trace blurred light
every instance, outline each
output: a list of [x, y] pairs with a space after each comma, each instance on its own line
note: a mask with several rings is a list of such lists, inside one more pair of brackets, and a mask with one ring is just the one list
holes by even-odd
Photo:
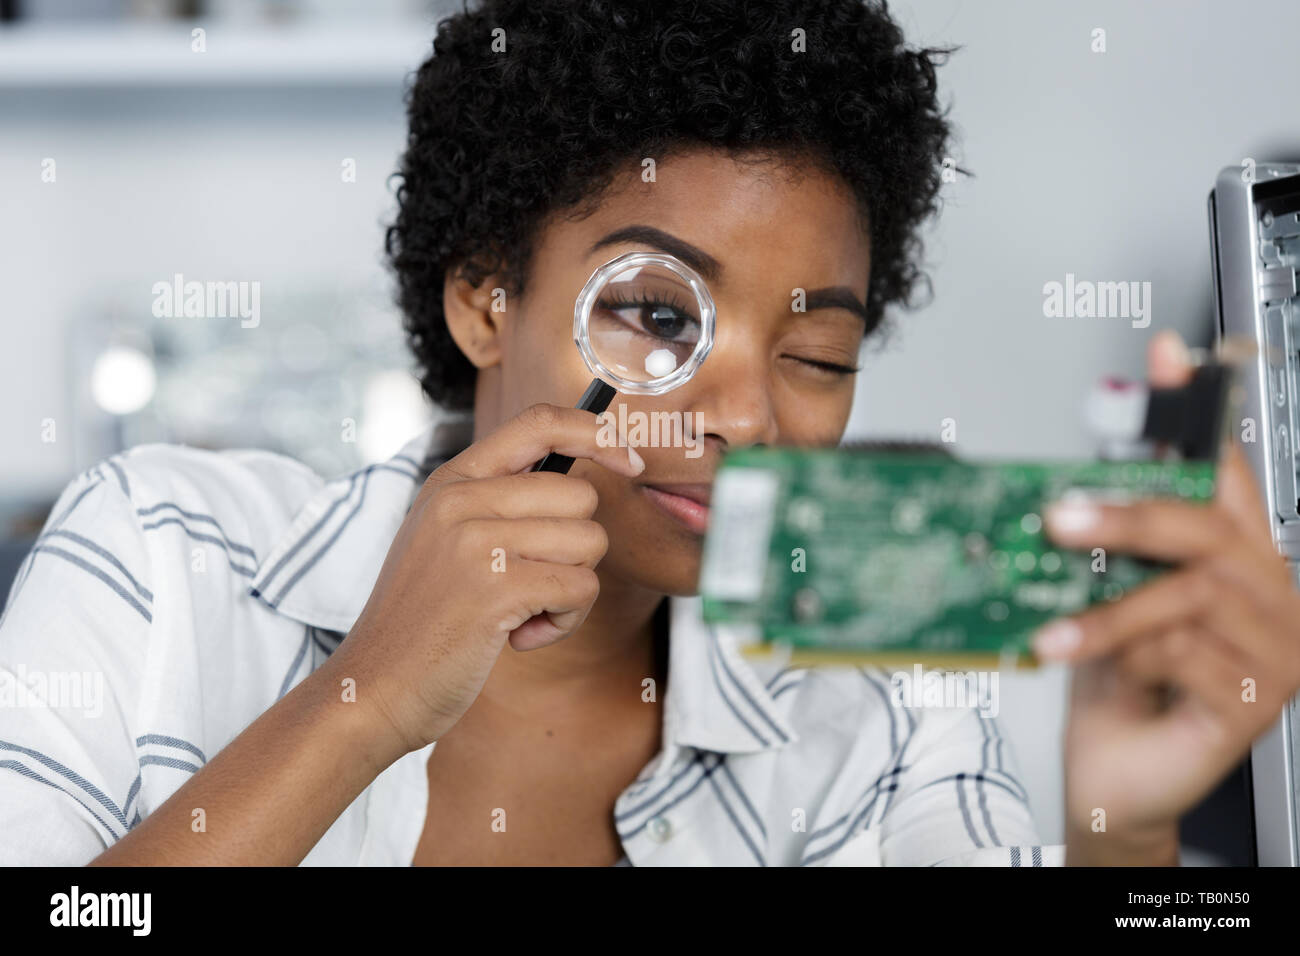
[[365, 460], [371, 462], [384, 460], [396, 453], [428, 424], [430, 418], [419, 383], [410, 374], [399, 371], [386, 371], [374, 375], [366, 384], [363, 402], [363, 415], [358, 442]]
[[156, 375], [152, 359], [140, 350], [125, 346], [111, 346], [98, 356], [91, 371], [91, 391], [95, 402], [106, 412], [116, 415], [127, 415], [140, 410], [152, 400], [156, 385]]

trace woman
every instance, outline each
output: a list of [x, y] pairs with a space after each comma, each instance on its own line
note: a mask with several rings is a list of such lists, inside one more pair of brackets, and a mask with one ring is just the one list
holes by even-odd
[[[0, 664], [10, 670], [102, 673], [108, 691], [98, 716], [1, 711], [0, 861], [54, 863], [710, 864], [1177, 863], [1177, 821], [1232, 767], [1300, 683], [1294, 626], [1299, 608], [1239, 455], [1229, 457], [1214, 508], [1164, 502], [1048, 515], [1063, 545], [1133, 550], [1186, 564], [1140, 593], [1047, 630], [1038, 646], [1045, 657], [1077, 663], [1067, 742], [1067, 847], [1040, 848], [1009, 749], [977, 711], [894, 707], [880, 671], [774, 671], [744, 663], [727, 634], [702, 627], [692, 606], [712, 472], [726, 450], [753, 444], [836, 445], [849, 417], [858, 352], [890, 304], [906, 302], [918, 282], [916, 230], [934, 208], [949, 132], [935, 99], [936, 50], [910, 51], [883, 7], [855, 2], [499, 2], [445, 20], [409, 97], [410, 132], [389, 246], [409, 335], [430, 398], [473, 417], [468, 434], [420, 435], [395, 459], [328, 484], [280, 456], [148, 447], [113, 458], [69, 486], [16, 584], [0, 633]], [[700, 412], [702, 453], [609, 445], [592, 415], [569, 407], [590, 377], [568, 335], [573, 298], [597, 265], [630, 250], [668, 251], [706, 276], [720, 315], [714, 352], [690, 384], [658, 398], [620, 397], [632, 410]], [[1188, 373], [1176, 339], [1153, 349], [1153, 377], [1174, 382]], [[569, 475], [528, 473], [551, 450], [578, 460]], [[1240, 704], [1241, 677], [1258, 678], [1258, 705]], [[1167, 710], [1153, 705], [1162, 682], [1184, 690]], [[790, 308], [797, 289], [807, 292], [807, 311]]]

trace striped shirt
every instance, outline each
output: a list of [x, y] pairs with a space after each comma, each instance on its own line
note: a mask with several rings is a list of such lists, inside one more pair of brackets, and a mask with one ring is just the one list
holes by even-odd
[[[465, 445], [468, 423], [462, 420], [419, 435], [394, 457], [329, 482], [288, 457], [253, 451], [212, 452], [167, 445], [142, 446], [100, 463], [67, 486], [15, 580], [0, 625], [0, 864], [83, 865], [123, 836], [332, 652], [360, 614], [394, 535], [429, 468]], [[705, 625], [696, 598], [670, 598], [668, 671], [660, 751], [617, 798], [611, 814], [629, 865], [1057, 865], [1065, 848], [1039, 846], [1024, 787], [995, 721], [972, 707], [902, 706], [881, 669], [790, 669], [741, 656], [744, 629]], [[351, 803], [304, 859], [304, 865], [410, 865], [425, 824], [429, 745], [391, 764]]]

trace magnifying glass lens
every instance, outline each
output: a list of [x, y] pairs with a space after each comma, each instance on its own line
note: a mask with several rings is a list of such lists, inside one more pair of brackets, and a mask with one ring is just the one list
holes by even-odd
[[690, 285], [668, 268], [651, 263], [633, 265], [613, 273], [594, 296], [587, 331], [591, 352], [606, 368], [625, 381], [646, 383], [669, 376], [687, 362], [696, 350], [702, 334], [702, 304]]

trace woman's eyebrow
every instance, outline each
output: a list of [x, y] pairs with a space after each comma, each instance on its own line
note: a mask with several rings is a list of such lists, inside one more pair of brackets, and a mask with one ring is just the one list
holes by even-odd
[[820, 308], [841, 308], [849, 311], [860, 317], [864, 323], [868, 323], [868, 312], [865, 305], [852, 290], [845, 286], [836, 286], [807, 291], [805, 295], [805, 312]]
[[722, 272], [722, 267], [718, 260], [684, 240], [651, 226], [637, 224], [620, 228], [597, 240], [588, 251], [588, 255], [605, 246], [621, 243], [638, 243], [651, 246], [678, 258], [698, 273], [707, 281], [715, 281]]

